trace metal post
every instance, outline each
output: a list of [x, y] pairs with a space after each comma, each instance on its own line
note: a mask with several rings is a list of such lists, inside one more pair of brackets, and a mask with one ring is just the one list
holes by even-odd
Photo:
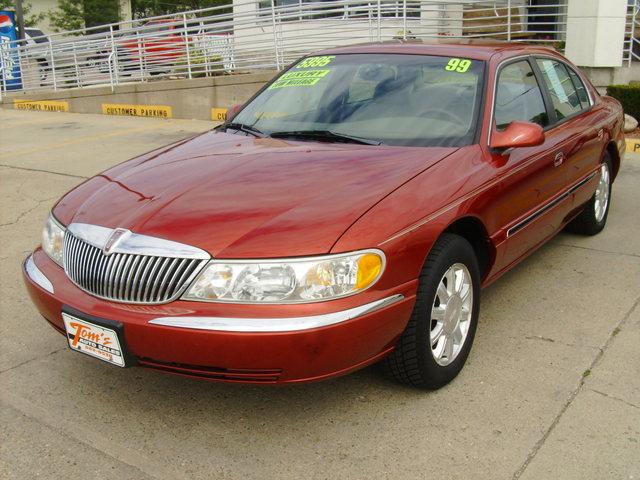
[[508, 0], [507, 5], [507, 41], [511, 41], [512, 24], [511, 11], [511, 0]]
[[82, 87], [81, 80], [80, 71], [77, 58], [76, 46], [76, 42], [73, 42], [73, 51], [74, 65], [76, 76], [76, 83], [78, 87]]
[[22, 86], [22, 90], [25, 90], [25, 71], [23, 67], [23, 64], [21, 51], [22, 49], [20, 45], [16, 45], [16, 49], [18, 58], [18, 62], [20, 74], [20, 83]]
[[191, 59], [189, 48], [188, 26], [187, 23], [186, 14], [183, 13], [183, 21], [185, 41], [185, 45], [187, 61], [188, 78], [190, 79], [192, 78]]
[[139, 30], [136, 30], [137, 43], [138, 53], [138, 57], [140, 68], [140, 70], [141, 80], [144, 81], [144, 52], [142, 48]]
[[53, 44], [50, 40], [49, 44], [49, 48], [51, 60], [51, 69], [53, 81], [53, 86], [55, 92], [57, 89], [57, 85], [56, 72], [54, 56], [53, 48]]
[[377, 36], [378, 42], [381, 42], [382, 38], [381, 31], [381, 0], [377, 0]]
[[372, 42], [374, 41], [373, 30], [372, 6], [372, 5], [369, 1], [367, 10], [368, 12], [368, 16], [369, 36], [369, 41]]
[[406, 40], [407, 38], [407, 7], [406, 0], [403, 0], [403, 39]]
[[[119, 84], [118, 71], [119, 71], [118, 64], [118, 60], [117, 49], [115, 43], [114, 35], [113, 30], [113, 25], [109, 26], [112, 53], [109, 59], [113, 58], [113, 67], [109, 72], [115, 74], [115, 84], [117, 85]], [[112, 89], [113, 87], [113, 80], [112, 83]]]
[[272, 24], [273, 32], [274, 48], [276, 68], [279, 71], [281, 67], [280, 65], [280, 61], [278, 48], [278, 44], [276, 28], [276, 23], [275, 0], [271, 0], [271, 4]]
[[113, 71], [112, 58], [114, 54], [112, 51], [107, 58], [107, 63], [109, 71], [109, 80], [112, 93], [116, 89], [114, 88]]
[[631, 26], [630, 39], [629, 51], [628, 60], [628, 67], [632, 67], [632, 62], [634, 55], [635, 37], [636, 17], [640, 12], [640, 2], [636, 1], [632, 8]]

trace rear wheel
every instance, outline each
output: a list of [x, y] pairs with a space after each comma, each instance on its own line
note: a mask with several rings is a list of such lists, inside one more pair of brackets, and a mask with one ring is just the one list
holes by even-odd
[[599, 170], [599, 181], [595, 193], [586, 205], [584, 209], [568, 226], [568, 230], [578, 234], [589, 235], [594, 235], [602, 231], [606, 224], [610, 205], [612, 185], [612, 163], [608, 152], [604, 158]]
[[392, 377], [403, 383], [426, 389], [437, 389], [447, 384], [457, 376], [466, 361], [474, 339], [479, 311], [480, 277], [478, 263], [472, 246], [462, 237], [446, 233], [439, 238], [429, 255], [420, 275], [416, 303], [410, 320], [394, 351], [383, 362], [383, 367]]

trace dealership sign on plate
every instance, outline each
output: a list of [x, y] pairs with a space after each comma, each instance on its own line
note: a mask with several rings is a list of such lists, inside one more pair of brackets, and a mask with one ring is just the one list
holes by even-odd
[[76, 317], [63, 312], [62, 315], [70, 348], [77, 351], [121, 367], [125, 366], [124, 356], [117, 333], [116, 331]]

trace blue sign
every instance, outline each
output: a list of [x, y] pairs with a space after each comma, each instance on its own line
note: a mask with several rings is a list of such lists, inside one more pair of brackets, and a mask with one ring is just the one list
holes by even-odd
[[14, 11], [0, 10], [0, 85], [8, 90], [21, 89], [22, 85], [21, 72], [16, 40], [17, 36]]

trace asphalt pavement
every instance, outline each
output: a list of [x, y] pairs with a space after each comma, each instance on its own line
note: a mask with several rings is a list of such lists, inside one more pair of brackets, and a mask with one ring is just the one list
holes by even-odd
[[120, 369], [68, 350], [64, 338], [39, 317], [21, 282], [21, 261], [39, 243], [42, 225], [54, 201], [84, 179], [133, 156], [213, 127], [211, 122], [0, 110], [0, 478], [191, 479], [578, 479], [640, 479], [640, 154], [628, 155], [613, 190], [613, 201], [606, 231], [590, 239], [562, 233], [482, 293], [483, 303], [475, 344], [465, 369], [453, 383], [438, 392], [426, 393], [393, 383], [371, 368], [325, 382], [295, 386], [273, 387], [209, 383], [141, 369]]

